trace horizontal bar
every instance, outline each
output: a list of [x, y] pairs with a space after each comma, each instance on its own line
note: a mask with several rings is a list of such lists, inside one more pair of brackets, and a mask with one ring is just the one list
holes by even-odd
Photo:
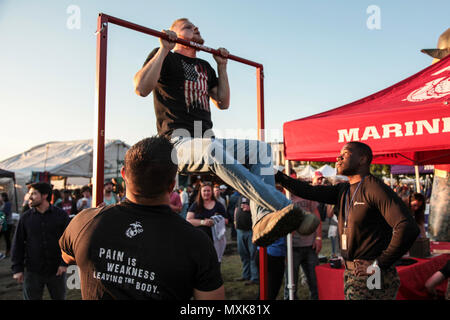
[[[98, 14], [106, 19], [106, 21], [123, 27], [164, 39], [169, 41], [169, 37], [165, 33], [152, 29], [111, 16], [107, 15], [103, 13]], [[172, 42], [174, 42], [197, 49], [201, 51], [207, 52], [215, 55], [222, 56], [218, 50], [190, 41], [185, 40], [180, 38], [178, 38]], [[249, 60], [236, 56], [229, 54], [226, 58], [245, 64], [258, 68], [262, 68], [262, 65], [253, 61]]]

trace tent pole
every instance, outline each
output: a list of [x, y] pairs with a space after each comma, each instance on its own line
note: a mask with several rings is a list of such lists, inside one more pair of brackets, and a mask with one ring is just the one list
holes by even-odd
[[415, 169], [416, 185], [416, 192], [419, 193], [420, 193], [420, 187], [419, 170], [419, 166], [417, 165], [415, 165]]
[[16, 181], [15, 176], [13, 177], [14, 189], [15, 204], [16, 206], [16, 212], [19, 213], [18, 201], [17, 196]]
[[[287, 244], [287, 263], [288, 277], [287, 281], [288, 281], [287, 287], [289, 291], [289, 300], [294, 300], [294, 295], [296, 288], [295, 288], [293, 272], [293, 254], [292, 233], [288, 233], [286, 240]], [[285, 160], [285, 162], [286, 174], [290, 175], [290, 162], [289, 160]], [[290, 198], [290, 193], [286, 188], [286, 196], [289, 200]]]

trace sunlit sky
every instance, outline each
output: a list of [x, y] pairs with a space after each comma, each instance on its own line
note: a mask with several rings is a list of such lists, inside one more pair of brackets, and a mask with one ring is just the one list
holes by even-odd
[[[423, 48], [435, 48], [440, 34], [449, 27], [450, 1], [439, 0], [431, 2], [398, 0], [372, 1], [356, 0], [336, 1], [328, 0], [306, 1], [268, 1], [262, 0], [192, 1], [44, 0], [0, 0], [0, 99], [2, 144], [0, 148], [0, 161], [40, 144], [51, 141], [90, 139], [94, 136], [96, 40], [95, 35], [98, 13], [102, 12], [157, 30], [168, 29], [172, 21], [185, 16], [199, 27], [206, 45], [213, 48], [226, 47], [232, 54], [264, 64], [265, 74], [265, 109], [267, 140], [282, 140], [282, 123], [337, 107], [376, 92], [405, 78], [429, 65], [432, 59], [419, 51]], [[110, 24], [108, 50], [106, 139], [119, 139], [131, 144], [156, 133], [156, 127], [152, 95], [142, 99], [134, 93], [132, 80], [150, 51], [159, 45], [158, 39]], [[228, 111], [213, 110], [214, 128], [218, 136], [235, 137], [246, 136], [256, 138], [256, 72], [254, 68], [230, 60], [228, 67], [231, 91], [231, 105]], [[201, 51], [197, 56], [208, 61], [216, 68], [213, 57]], [[375, 20], [374, 11], [367, 11], [370, 5], [379, 9], [379, 20]], [[79, 9], [79, 16], [69, 9], [74, 6]]]

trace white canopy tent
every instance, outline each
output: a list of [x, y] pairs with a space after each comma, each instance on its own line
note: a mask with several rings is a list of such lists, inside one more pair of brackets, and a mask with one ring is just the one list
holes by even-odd
[[[50, 142], [36, 146], [22, 153], [9, 158], [0, 162], [0, 168], [14, 172], [16, 177], [16, 184], [19, 202], [21, 202], [26, 191], [26, 182], [30, 180], [32, 172], [48, 172], [51, 176], [80, 177], [91, 178], [93, 173], [93, 145], [92, 140], [78, 140], [74, 141], [68, 141]], [[105, 143], [105, 178], [112, 178], [120, 175], [120, 169], [122, 165], [126, 151], [131, 147], [120, 140], [107, 140]]]
[[306, 166], [298, 171], [297, 172], [297, 177], [299, 178], [306, 179], [310, 179], [312, 178], [314, 173], [317, 170], [310, 165], [306, 165]]
[[336, 176], [336, 169], [327, 164], [316, 170], [319, 171], [322, 173], [324, 177], [329, 178], [327, 177], [332, 177]]
[[334, 183], [341, 181], [348, 181], [348, 178], [345, 176], [335, 174], [337, 173], [336, 170], [336, 169], [331, 166], [327, 164], [316, 170], [322, 172], [323, 176], [328, 179], [332, 181]]

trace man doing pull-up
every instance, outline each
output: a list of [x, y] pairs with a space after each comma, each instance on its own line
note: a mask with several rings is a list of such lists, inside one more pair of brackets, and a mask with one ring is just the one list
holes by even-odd
[[137, 72], [134, 78], [135, 93], [144, 97], [153, 92], [158, 134], [165, 136], [173, 142], [176, 150], [179, 171], [189, 173], [212, 172], [229, 185], [251, 200], [253, 231], [253, 242], [260, 246], [267, 246], [282, 236], [299, 228], [304, 233], [313, 233], [319, 222], [315, 215], [306, 214], [275, 188], [270, 145], [260, 141], [221, 139], [216, 138], [213, 133], [209, 99], [222, 111], [230, 107], [230, 91], [227, 73], [227, 61], [228, 51], [223, 48], [218, 49], [220, 55], [213, 55], [217, 65], [217, 77], [215, 71], [207, 61], [197, 58], [197, 49], [174, 42], [177, 37], [201, 46], [204, 42], [197, 26], [187, 19], [183, 18], [175, 21], [169, 30], [163, 30], [168, 36], [169, 40], [160, 39], [160, 48], [155, 48], [148, 56], [141, 70]]

